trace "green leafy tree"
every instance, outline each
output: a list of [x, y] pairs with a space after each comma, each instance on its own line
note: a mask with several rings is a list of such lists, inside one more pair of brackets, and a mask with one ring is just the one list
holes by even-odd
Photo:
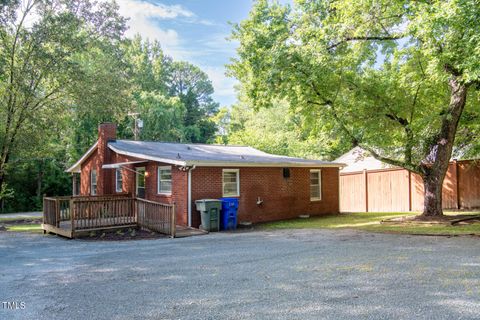
[[63, 106], [69, 106], [62, 122], [68, 123], [65, 128], [65, 133], [70, 139], [67, 143], [70, 162], [74, 162], [96, 141], [98, 124], [104, 122], [112, 122], [122, 124], [132, 106], [132, 82], [128, 72], [129, 62], [121, 48], [118, 43], [105, 42], [96, 47], [91, 48], [87, 51], [77, 55], [75, 59], [81, 73], [81, 79], [76, 80], [69, 93], [68, 97], [61, 100]]
[[228, 136], [231, 119], [231, 113], [229, 108], [225, 107], [221, 107], [216, 115], [212, 117], [212, 121], [215, 123], [217, 130], [216, 136], [214, 142], [217, 144], [227, 144], [228, 142]]
[[[45, 127], [43, 120], [48, 120], [50, 115], [57, 117], [68, 111], [68, 102], [81, 88], [86, 89], [96, 88], [99, 83], [95, 77], [88, 77], [93, 74], [84, 68], [89, 64], [82, 63], [82, 59], [87, 51], [101, 50], [106, 44], [119, 42], [125, 29], [125, 20], [117, 14], [118, 6], [113, 2], [102, 2], [63, 0], [44, 1], [40, 0], [28, 0], [24, 1], [3, 1], [0, 5], [0, 167], [0, 187], [3, 191], [7, 167], [12, 154], [23, 147], [18, 141], [27, 141], [43, 134], [50, 134], [50, 130], [42, 131]], [[93, 91], [83, 90], [82, 95], [87, 96]], [[109, 93], [115, 97], [114, 90]]]
[[186, 62], [173, 62], [169, 67], [168, 79], [167, 81], [169, 95], [178, 97], [185, 107], [184, 124], [184, 136], [186, 141], [191, 142], [199, 142], [204, 143], [213, 139], [216, 132], [216, 127], [211, 118], [218, 112], [219, 105], [213, 99], [212, 95], [214, 92], [213, 86], [206, 73], [196, 66]]
[[344, 150], [348, 148], [349, 141], [343, 139], [343, 135], [335, 135], [333, 131], [328, 128], [324, 128], [322, 123], [316, 122], [311, 122], [302, 115], [291, 110], [292, 108], [285, 102], [277, 102], [276, 107], [274, 108], [255, 110], [242, 103], [233, 106], [230, 116], [231, 120], [228, 132], [228, 142], [231, 144], [239, 144], [252, 146], [266, 152], [283, 155], [318, 159], [319, 158], [331, 160], [340, 155]]
[[[233, 37], [239, 41], [238, 57], [230, 67], [230, 72], [240, 80], [248, 98], [256, 107], [271, 107], [278, 100], [285, 100], [298, 111], [332, 124], [341, 129], [350, 140], [367, 150], [379, 160], [416, 172], [424, 178], [425, 194], [423, 217], [442, 217], [442, 184], [454, 147], [461, 153], [461, 148], [475, 143], [475, 137], [478, 132], [478, 88], [480, 84], [480, 5], [474, 0], [419, 1], [399, 0], [391, 1], [317, 0], [297, 0], [293, 8], [264, 0], [258, 0], [247, 19], [234, 27]], [[458, 142], [455, 146], [455, 138], [460, 135]]]
[[[139, 118], [143, 119], [144, 125], [140, 137], [147, 140], [155, 140], [199, 142], [206, 142], [213, 139], [216, 129], [215, 123], [211, 118], [218, 111], [218, 104], [212, 100], [213, 88], [207, 74], [197, 67], [186, 62], [178, 62], [174, 61], [163, 53], [159, 42], [151, 42], [147, 40], [142, 40], [140, 36], [136, 36], [132, 41], [126, 43], [125, 50], [129, 66], [129, 70], [132, 86], [132, 104], [130, 110], [139, 114]], [[133, 128], [132, 118], [126, 118], [123, 122], [125, 128]]]
[[143, 40], [140, 35], [136, 35], [133, 40], [125, 42], [124, 49], [129, 65], [129, 72], [131, 80], [135, 88], [134, 92], [152, 92], [154, 91], [165, 95], [168, 93], [167, 80], [170, 64], [172, 63], [172, 59], [164, 54], [160, 44], [158, 41]]
[[185, 109], [183, 105], [177, 97], [169, 97], [153, 92], [142, 92], [140, 96], [136, 100], [144, 126], [140, 135], [143, 140], [168, 141], [178, 142], [183, 140], [183, 120]]

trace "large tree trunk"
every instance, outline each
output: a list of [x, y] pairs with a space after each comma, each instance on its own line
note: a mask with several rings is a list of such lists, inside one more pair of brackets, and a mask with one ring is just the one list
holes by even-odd
[[424, 190], [424, 210], [422, 215], [425, 217], [434, 217], [443, 215], [442, 204], [442, 187], [443, 181], [445, 174], [441, 176], [441, 172], [429, 172], [423, 176]]
[[465, 106], [468, 86], [458, 81], [457, 77], [453, 77], [449, 82], [451, 93], [449, 106], [442, 121], [441, 129], [430, 146], [427, 154], [421, 165], [424, 187], [424, 209], [422, 215], [424, 217], [443, 217], [442, 202], [442, 187], [444, 178], [446, 174], [451, 156], [458, 125], [462, 113]]

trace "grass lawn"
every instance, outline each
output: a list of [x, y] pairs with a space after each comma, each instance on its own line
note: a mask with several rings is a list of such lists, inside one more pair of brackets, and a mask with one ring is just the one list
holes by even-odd
[[0, 222], [8, 222], [22, 220], [29, 221], [40, 220], [43, 218], [41, 217], [30, 216], [22, 217], [13, 217], [5, 218], [0, 216]]
[[[463, 226], [427, 225], [386, 225], [380, 224], [380, 220], [396, 217], [417, 215], [418, 213], [403, 212], [401, 213], [395, 212], [388, 213], [346, 213], [337, 215], [333, 215], [321, 217], [313, 217], [306, 219], [293, 219], [261, 224], [259, 228], [266, 229], [299, 229], [304, 228], [313, 229], [318, 228], [333, 229], [346, 228], [377, 232], [387, 232], [413, 234], [452, 235], [473, 234], [480, 235], [480, 224], [475, 224]], [[453, 215], [480, 214], [479, 212], [445, 212], [449, 215]]]
[[42, 232], [41, 225], [39, 224], [18, 224], [14, 225], [6, 225], [7, 231], [20, 232]]

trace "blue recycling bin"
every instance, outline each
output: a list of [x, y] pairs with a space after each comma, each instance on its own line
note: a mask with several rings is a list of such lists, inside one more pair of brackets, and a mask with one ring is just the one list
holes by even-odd
[[237, 226], [237, 220], [238, 202], [238, 198], [219, 198], [222, 202], [221, 223], [221, 230], [235, 230]]

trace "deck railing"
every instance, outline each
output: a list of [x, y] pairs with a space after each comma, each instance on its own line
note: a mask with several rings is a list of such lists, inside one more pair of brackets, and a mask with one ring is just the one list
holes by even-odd
[[145, 228], [162, 233], [167, 234], [174, 236], [176, 231], [175, 205], [164, 204], [143, 199], [136, 199], [137, 222], [140, 227]]
[[75, 230], [83, 230], [103, 228], [136, 224], [135, 210], [133, 210], [134, 206], [135, 198], [118, 197], [107, 198], [87, 199], [73, 199], [71, 203], [73, 208], [73, 219], [71, 219], [72, 229]]
[[58, 227], [59, 220], [57, 218], [57, 207], [58, 201], [56, 198], [52, 198], [44, 197], [43, 202], [43, 223]]
[[123, 193], [122, 195], [102, 196], [84, 196], [62, 197], [44, 197], [43, 208], [43, 223], [58, 228], [70, 231], [73, 236], [76, 232], [87, 231], [105, 228], [129, 226], [136, 226], [169, 235], [175, 237], [176, 229], [175, 210], [175, 206], [132, 197]]
[[69, 220], [71, 219], [70, 210], [70, 201], [71, 197], [57, 197], [53, 198], [45, 197], [44, 200], [44, 223], [46, 223], [55, 226], [59, 226], [60, 222]]

